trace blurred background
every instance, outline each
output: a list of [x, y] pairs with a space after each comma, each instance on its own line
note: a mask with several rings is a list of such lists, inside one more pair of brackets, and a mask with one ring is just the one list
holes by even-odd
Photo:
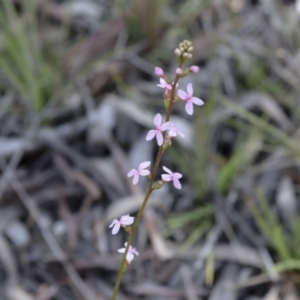
[[193, 117], [186, 116], [183, 103], [176, 104], [172, 119], [187, 137], [174, 141], [163, 156], [162, 164], [183, 174], [182, 191], [167, 185], [153, 193], [139, 227], [133, 244], [140, 253], [124, 276], [118, 300], [142, 299], [153, 300], [181, 299], [196, 300], [299, 300], [300, 268], [300, 219], [299, 215], [300, 169], [300, 30], [300, 2], [288, 0], [126, 0], [0, 0], [0, 288], [0, 300], [101, 300], [110, 299], [121, 257], [117, 250], [122, 247], [126, 237], [125, 231], [113, 237], [108, 227], [113, 219], [128, 213], [134, 216], [141, 204], [147, 182], [142, 180], [134, 187], [126, 174], [144, 160], [154, 161], [157, 149], [156, 142], [146, 142], [145, 137], [157, 112], [164, 113], [162, 90], [157, 87], [158, 79], [154, 74], [154, 66], [161, 67], [172, 77], [176, 68], [175, 47], [184, 39], [192, 40], [194, 49], [191, 65], [200, 66], [200, 73], [190, 75], [181, 80], [179, 87], [184, 89], [189, 82], [193, 83], [195, 96], [204, 100], [205, 106], [196, 107]]

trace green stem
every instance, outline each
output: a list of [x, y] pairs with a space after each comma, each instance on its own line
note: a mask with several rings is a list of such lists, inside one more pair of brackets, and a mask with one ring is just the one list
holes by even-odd
[[[151, 194], [153, 190], [153, 185], [158, 168], [160, 162], [164, 151], [162, 144], [159, 148], [155, 162], [151, 173], [150, 180], [148, 184], [147, 189], [141, 208], [140, 208], [132, 228], [131, 232], [128, 237], [127, 242], [126, 248], [122, 258], [116, 281], [113, 293], [112, 300], [116, 300], [120, 285], [123, 274], [124, 267], [126, 263], [126, 258], [129, 248], [131, 244], [136, 230], [141, 218], [146, 205]], [[165, 121], [166, 122], [170, 120], [170, 118], [174, 102], [175, 94], [176, 90], [176, 86], [181, 76], [176, 75], [175, 79], [172, 85], [172, 88], [169, 103], [166, 114]], [[164, 135], [165, 138], [165, 132]]]

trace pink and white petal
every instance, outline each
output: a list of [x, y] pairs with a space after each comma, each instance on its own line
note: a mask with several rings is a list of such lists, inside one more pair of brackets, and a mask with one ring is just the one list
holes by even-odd
[[135, 174], [133, 178], [133, 184], [136, 185], [138, 183], [139, 179], [139, 174]]
[[150, 161], [147, 161], [140, 163], [139, 168], [139, 170], [141, 170], [149, 167], [151, 163]]
[[178, 93], [179, 98], [183, 99], [181, 100], [186, 100], [189, 96], [186, 92], [182, 90], [178, 90], [177, 95]]
[[200, 106], [204, 104], [203, 100], [200, 99], [196, 97], [192, 97], [191, 99], [194, 104]]
[[162, 166], [163, 170], [171, 175], [174, 173], [169, 169], [167, 167], [163, 166], [163, 168]]
[[163, 180], [163, 181], [167, 181], [168, 182], [172, 180], [172, 179], [171, 175], [166, 174], [162, 174], [161, 176]]
[[110, 225], [109, 224], [109, 228], [112, 228], [115, 224], [119, 222], [117, 219], [114, 219]]
[[162, 118], [161, 113], [160, 115], [159, 113], [155, 115], [154, 120], [153, 122], [156, 127], [159, 127], [160, 126], [162, 121]]
[[120, 229], [121, 224], [119, 223], [121, 222], [119, 222], [115, 224], [112, 230], [112, 234], [114, 235], [118, 233]]
[[173, 177], [178, 179], [182, 178], [182, 174], [175, 172], [173, 175]]
[[128, 261], [129, 264], [134, 258], [134, 255], [130, 252], [128, 252], [126, 256], [126, 260]]
[[152, 140], [155, 136], [156, 134], [156, 130], [150, 130], [147, 135], [146, 138], [147, 142], [148, 141]]
[[168, 133], [168, 135], [172, 137], [176, 137], [177, 136], [177, 132], [175, 130], [171, 129]]
[[159, 130], [156, 135], [157, 142], [160, 147], [163, 143], [163, 136], [161, 132]]
[[132, 175], [136, 174], [137, 170], [133, 169], [132, 170], [131, 169], [127, 175], [129, 177], [134, 176]]
[[166, 88], [165, 84], [158, 84], [157, 86], [161, 88]]
[[187, 92], [190, 97], [193, 96], [193, 87], [191, 83], [190, 82], [187, 86]]
[[134, 223], [134, 220], [135, 218], [128, 215], [125, 215], [121, 217], [120, 221], [122, 225], [130, 225]]
[[167, 83], [165, 79], [161, 78], [160, 79], [160, 83], [166, 85]]
[[150, 173], [150, 171], [148, 170], [141, 170], [140, 172], [140, 176], [148, 176]]
[[181, 185], [180, 181], [176, 178], [173, 179], [173, 184], [175, 188], [180, 189], [181, 189]]
[[131, 252], [135, 255], [138, 256], [139, 256], [139, 252], [134, 248], [133, 247]]
[[116, 250], [120, 253], [125, 253], [126, 248], [122, 248], [120, 249]]
[[168, 122], [163, 123], [160, 127], [160, 130], [163, 131], [170, 129], [172, 125], [172, 123], [168, 121]]
[[186, 106], [185, 104], [185, 109], [187, 113], [187, 114], [192, 115], [193, 113], [193, 102], [191, 101], [187, 101]]
[[185, 136], [181, 131], [177, 130], [177, 132], [181, 137], [185, 137]]

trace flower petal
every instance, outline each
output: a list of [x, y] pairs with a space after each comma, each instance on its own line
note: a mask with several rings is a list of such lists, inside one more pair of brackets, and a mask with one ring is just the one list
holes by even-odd
[[172, 179], [171, 175], [166, 174], [162, 174], [161, 176], [164, 182], [165, 181], [171, 181]]
[[151, 163], [150, 161], [147, 161], [140, 163], [139, 168], [139, 170], [144, 169], [149, 167]]
[[131, 169], [127, 175], [129, 177], [134, 176], [132, 175], [136, 174], [137, 170], [136, 169], [132, 169], [132, 171]]
[[159, 113], [155, 115], [154, 120], [153, 122], [156, 127], [159, 127], [160, 126], [162, 121], [162, 118], [161, 113], [160, 115]]
[[181, 131], [177, 130], [177, 132], [181, 137], [185, 137], [185, 133], [184, 135]]
[[147, 142], [148, 141], [152, 140], [155, 136], [156, 134], [156, 130], [150, 130], [147, 135], [146, 138]]
[[174, 174], [173, 172], [173, 177], [178, 179], [182, 178], [182, 174], [180, 173], [175, 172]]
[[112, 234], [114, 235], [118, 233], [120, 229], [121, 224], [119, 223], [121, 222], [119, 222], [115, 224], [112, 230]]
[[134, 221], [135, 218], [128, 215], [125, 215], [120, 218], [120, 223], [123, 225], [131, 225], [135, 222]]
[[116, 250], [120, 253], [125, 253], [126, 248], [122, 248], [120, 249]]
[[190, 97], [193, 96], [193, 87], [191, 83], [190, 82], [187, 86], [187, 92]]
[[109, 226], [109, 228], [111, 228], [118, 222], [120, 222], [116, 219], [115, 218]]
[[174, 173], [169, 169], [167, 167], [163, 166], [163, 168], [162, 166], [163, 170], [171, 175]]
[[133, 178], [133, 184], [136, 185], [138, 183], [139, 179], [139, 174], [135, 174]]
[[161, 132], [159, 130], [156, 135], [157, 142], [160, 147], [163, 143], [163, 136]]
[[183, 99], [181, 100], [186, 100], [189, 96], [186, 92], [182, 90], [178, 90], [177, 95], [178, 93], [179, 98]]
[[134, 258], [134, 255], [130, 252], [128, 252], [126, 256], [126, 260], [128, 261], [129, 264]]
[[187, 114], [192, 115], [193, 113], [193, 102], [191, 101], [187, 101], [185, 108], [185, 109], [187, 113]]
[[180, 189], [181, 189], [181, 185], [180, 181], [176, 178], [173, 179], [173, 184], [175, 188]]
[[141, 170], [139, 174], [141, 175], [139, 176], [147, 176], [151, 173], [150, 172], [149, 170]]
[[203, 105], [204, 104], [203, 100], [200, 99], [196, 97], [192, 97], [191, 100], [193, 103], [199, 106]]
[[172, 123], [168, 121], [168, 122], [163, 123], [160, 127], [160, 131], [164, 131], [170, 129], [172, 125]]
[[177, 132], [173, 129], [171, 129], [168, 133], [168, 135], [172, 137], [176, 137], [177, 136]]
[[139, 256], [139, 252], [134, 248], [132, 248], [132, 253], [137, 256]]

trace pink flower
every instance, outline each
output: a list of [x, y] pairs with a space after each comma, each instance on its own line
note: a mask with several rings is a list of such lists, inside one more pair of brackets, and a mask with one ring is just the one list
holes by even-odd
[[137, 184], [139, 180], [139, 176], [147, 176], [151, 173], [150, 172], [149, 170], [143, 170], [149, 167], [151, 163], [150, 161], [145, 161], [147, 162], [143, 162], [139, 165], [138, 169], [133, 169], [130, 171], [129, 172], [127, 176], [130, 177], [134, 176], [133, 179], [133, 184], [135, 185]]
[[[135, 248], [133, 248], [130, 244], [128, 251], [127, 256], [126, 254], [126, 259], [129, 265], [134, 258], [134, 254], [136, 256], [140, 255], [139, 254]], [[126, 247], [116, 250], [120, 253], [125, 253], [126, 248], [127, 244], [127, 242], [123, 245]]]
[[187, 92], [186, 92], [182, 90], [178, 90], [178, 96], [184, 101], [186, 101], [186, 107], [185, 105], [186, 112], [190, 115], [194, 114], [193, 113], [193, 104], [200, 106], [204, 104], [204, 102], [200, 99], [196, 97], [193, 97], [193, 87], [191, 83], [190, 82], [187, 86]]
[[180, 137], [185, 137], [185, 135], [177, 128], [171, 123], [169, 129], [168, 135], [171, 137], [176, 137], [178, 135], [182, 136]]
[[160, 147], [163, 143], [163, 136], [161, 132], [166, 130], [169, 129], [170, 124], [171, 124], [170, 122], [166, 122], [162, 124], [162, 117], [159, 113], [155, 115], [154, 120], [155, 129], [149, 131], [146, 137], [146, 140], [149, 141], [153, 139], [156, 135], [157, 142]]
[[189, 68], [190, 72], [197, 73], [199, 72], [199, 67], [197, 66], [192, 66]]
[[112, 233], [114, 235], [118, 233], [121, 226], [126, 226], [131, 225], [135, 222], [134, 221], [135, 218], [130, 216], [127, 214], [128, 215], [123, 215], [119, 220], [115, 219], [112, 222], [109, 227], [110, 228], [112, 228], [113, 226]]
[[163, 69], [159, 68], [160, 67], [155, 67], [155, 72], [154, 70], [155, 75], [160, 76], [158, 77], [163, 77], [164, 76], [164, 72]]
[[172, 90], [172, 85], [166, 82], [167, 81], [162, 78], [160, 78], [160, 84], [157, 85], [157, 86], [165, 89], [165, 93], [167, 93]]
[[182, 179], [182, 174], [178, 173], [174, 173], [170, 170], [164, 166], [163, 165], [163, 170], [167, 172], [169, 174], [162, 174], [161, 176], [163, 180], [169, 182], [169, 181], [173, 181], [174, 188], [181, 189], [181, 184], [179, 180], [181, 177]]

